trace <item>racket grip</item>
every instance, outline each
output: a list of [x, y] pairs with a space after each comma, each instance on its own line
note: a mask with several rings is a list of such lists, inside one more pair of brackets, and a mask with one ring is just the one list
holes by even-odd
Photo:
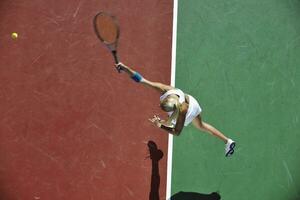
[[[119, 61], [116, 50], [112, 50], [112, 54], [114, 58], [115, 64], [119, 64]], [[121, 68], [120, 67], [116, 67], [117, 70], [120, 74], [121, 72]]]

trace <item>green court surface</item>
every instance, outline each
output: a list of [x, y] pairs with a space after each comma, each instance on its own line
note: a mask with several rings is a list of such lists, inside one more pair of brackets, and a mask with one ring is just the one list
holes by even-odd
[[232, 158], [224, 158], [224, 144], [219, 140], [209, 135], [198, 131], [190, 124], [179, 137], [174, 137], [173, 146], [172, 181], [171, 190], [172, 196], [180, 191], [207, 194], [218, 191], [223, 200], [295, 200], [300, 198], [300, 82], [300, 0], [294, 0], [214, 0], [178, 0], [178, 18], [177, 37], [176, 86], [198, 99], [203, 110], [202, 115], [204, 121], [210, 123], [237, 142], [237, 148]]

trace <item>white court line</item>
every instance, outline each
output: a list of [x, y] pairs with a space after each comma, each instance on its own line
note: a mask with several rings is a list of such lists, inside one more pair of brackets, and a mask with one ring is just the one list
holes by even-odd
[[[173, 22], [172, 41], [172, 52], [171, 71], [171, 86], [174, 86], [175, 88], [175, 79], [176, 59], [176, 52], [177, 28], [177, 20], [178, 4], [178, 0], [174, 0], [173, 3]], [[171, 134], [169, 134], [168, 143], [168, 152], [167, 171], [167, 180], [166, 195], [166, 199], [169, 199], [171, 196], [171, 186], [172, 166], [172, 161], [173, 141], [173, 135]]]

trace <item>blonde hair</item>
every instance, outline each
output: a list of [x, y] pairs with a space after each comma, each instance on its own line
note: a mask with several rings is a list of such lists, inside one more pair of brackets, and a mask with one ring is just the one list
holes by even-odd
[[174, 98], [176, 97], [169, 96], [167, 97], [162, 101], [161, 100], [160, 105], [161, 109], [167, 112], [170, 112], [175, 110], [178, 103], [178, 99]]

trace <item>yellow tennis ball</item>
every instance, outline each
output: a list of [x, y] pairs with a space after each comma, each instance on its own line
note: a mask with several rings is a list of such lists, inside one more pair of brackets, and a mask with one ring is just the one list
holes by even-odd
[[17, 39], [18, 37], [18, 33], [14, 32], [11, 34], [12, 39]]

